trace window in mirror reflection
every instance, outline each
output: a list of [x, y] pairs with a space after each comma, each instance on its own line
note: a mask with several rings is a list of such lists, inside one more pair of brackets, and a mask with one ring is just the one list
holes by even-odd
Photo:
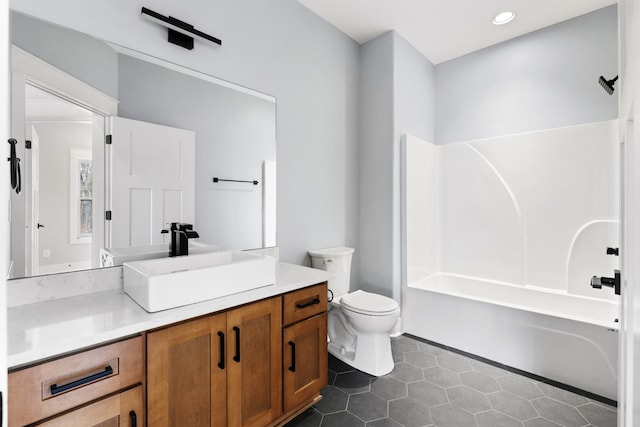
[[72, 217], [70, 217], [71, 243], [87, 243], [91, 242], [91, 235], [93, 231], [93, 171], [90, 151], [80, 151], [72, 150], [71, 162], [72, 170], [70, 175], [72, 179], [72, 201], [73, 205], [71, 211]]

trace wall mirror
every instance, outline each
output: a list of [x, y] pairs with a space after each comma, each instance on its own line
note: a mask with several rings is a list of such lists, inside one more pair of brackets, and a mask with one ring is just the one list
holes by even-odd
[[114, 265], [119, 264], [104, 254], [168, 253], [169, 236], [160, 232], [172, 222], [190, 223], [200, 236], [194, 243], [194, 250], [247, 249], [275, 246], [276, 108], [275, 98], [71, 30], [11, 11], [11, 134], [18, 142], [16, 147], [21, 169], [21, 192], [11, 192], [11, 279]]

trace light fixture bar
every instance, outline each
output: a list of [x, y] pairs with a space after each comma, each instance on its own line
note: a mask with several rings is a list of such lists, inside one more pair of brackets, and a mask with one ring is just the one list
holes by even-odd
[[142, 17], [158, 24], [168, 29], [168, 41], [175, 44], [190, 50], [193, 49], [194, 38], [204, 41], [222, 45], [222, 40], [195, 29], [194, 26], [170, 16], [165, 16], [142, 6], [141, 13]]

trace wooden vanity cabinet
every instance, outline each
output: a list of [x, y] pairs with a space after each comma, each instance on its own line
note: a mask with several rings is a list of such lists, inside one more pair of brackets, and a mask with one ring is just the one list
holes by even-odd
[[37, 425], [43, 427], [145, 427], [144, 412], [144, 401], [143, 386], [138, 386], [134, 388], [103, 399], [91, 404]]
[[[46, 419], [45, 425], [85, 426], [95, 425], [81, 419], [87, 414], [93, 414], [91, 420], [101, 426], [132, 426], [129, 419], [120, 417], [120, 413], [136, 412], [137, 426], [144, 426], [144, 411], [142, 387], [144, 380], [144, 336], [132, 338], [95, 348], [12, 372], [8, 376], [8, 403], [9, 409], [8, 420], [10, 426], [39, 425]], [[139, 391], [130, 393], [126, 391], [136, 386]], [[51, 418], [66, 413], [64, 418]], [[135, 395], [140, 397], [133, 399], [129, 396]], [[103, 413], [103, 408], [111, 408]]]
[[321, 391], [327, 384], [327, 282], [299, 290], [285, 295], [283, 305], [284, 310], [283, 347], [283, 405], [285, 413], [307, 406], [319, 396]]
[[280, 296], [245, 305], [229, 311], [186, 322], [147, 334], [147, 413], [149, 426], [266, 426], [280, 416], [282, 410], [281, 331], [282, 320]]

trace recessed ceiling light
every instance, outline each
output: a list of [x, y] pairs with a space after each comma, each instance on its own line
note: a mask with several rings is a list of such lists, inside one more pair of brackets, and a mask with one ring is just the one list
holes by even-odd
[[502, 25], [507, 23], [511, 21], [516, 17], [515, 12], [510, 11], [506, 11], [498, 14], [492, 20], [493, 24], [498, 25]]

